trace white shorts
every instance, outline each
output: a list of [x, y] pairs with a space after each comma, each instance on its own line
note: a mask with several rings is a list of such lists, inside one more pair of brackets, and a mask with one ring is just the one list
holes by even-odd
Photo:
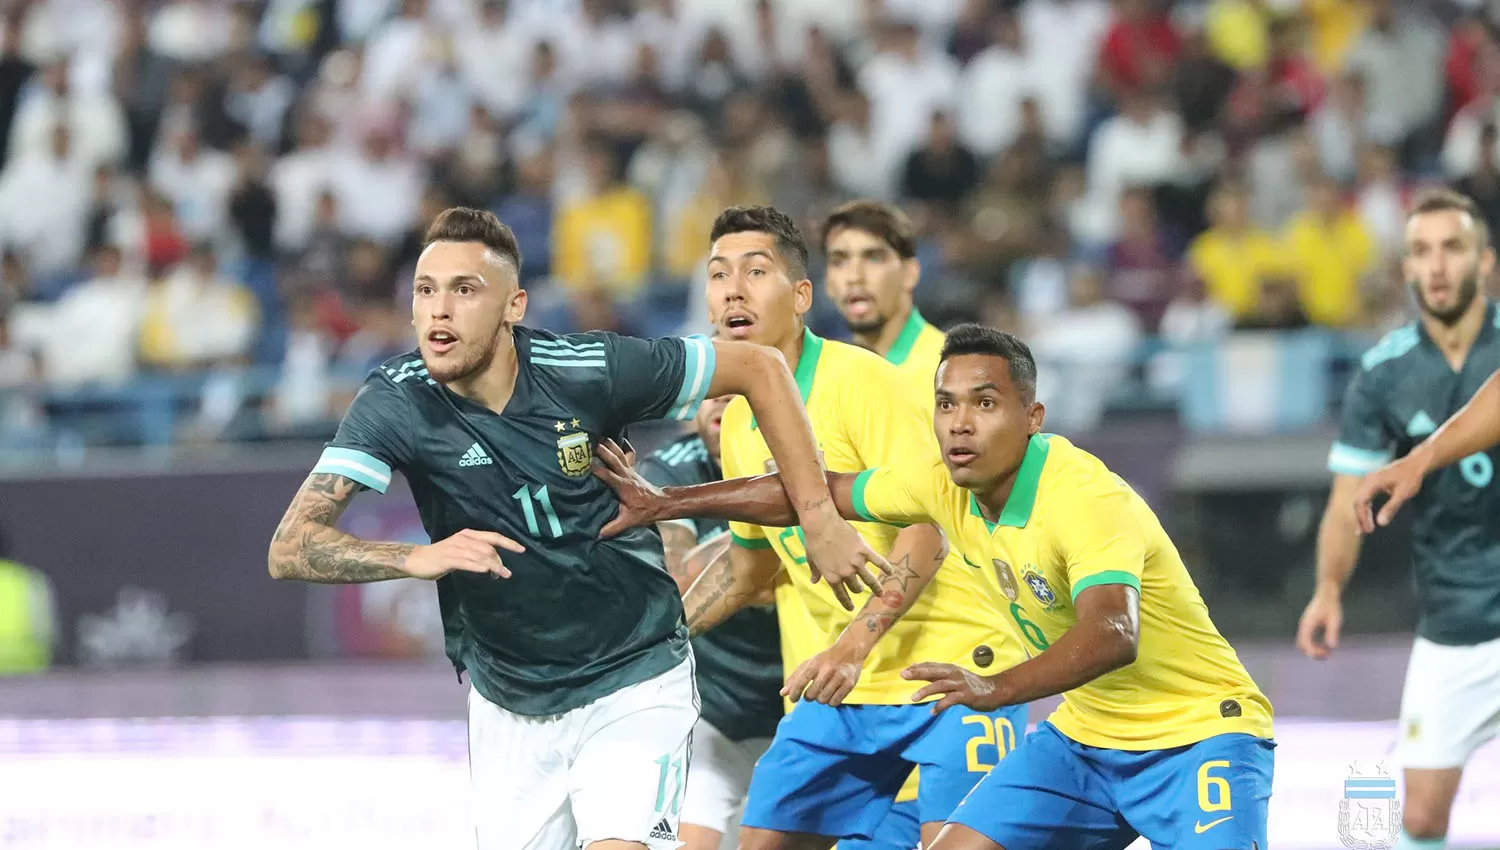
[[682, 845], [677, 836], [689, 764], [692, 729], [698, 717], [698, 700], [690, 658], [665, 673], [559, 716], [537, 717], [512, 714], [471, 690], [469, 697], [469, 750], [475, 826], [479, 850], [575, 850], [601, 840], [613, 839], [643, 843], [653, 850], [675, 850]]
[[1462, 767], [1473, 752], [1500, 731], [1500, 639], [1470, 646], [1446, 646], [1417, 637], [1414, 643], [1403, 691], [1398, 753], [1403, 768], [1440, 769]]
[[729, 837], [740, 815], [755, 764], [771, 743], [772, 738], [757, 738], [733, 742], [705, 720], [699, 719], [693, 731], [691, 769], [688, 788], [681, 812], [681, 822], [711, 829]]

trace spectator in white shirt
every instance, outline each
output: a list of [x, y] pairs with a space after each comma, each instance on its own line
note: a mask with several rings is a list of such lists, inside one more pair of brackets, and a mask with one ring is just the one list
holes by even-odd
[[424, 175], [419, 164], [397, 149], [394, 134], [389, 127], [375, 127], [368, 131], [361, 151], [352, 157], [339, 159], [334, 177], [334, 186], [342, 215], [345, 232], [357, 238], [367, 238], [382, 244], [391, 244], [398, 240], [409, 226], [416, 213], [424, 181]]
[[979, 155], [991, 156], [1009, 147], [1020, 131], [1019, 106], [1022, 100], [1033, 95], [1039, 86], [1036, 70], [1039, 64], [1023, 41], [1022, 32], [1012, 14], [999, 14], [992, 23], [990, 44], [973, 59], [964, 70], [959, 90], [956, 118], [962, 141]]
[[429, 20], [427, 0], [402, 0], [400, 14], [380, 26], [365, 45], [362, 83], [365, 97], [374, 103], [391, 102], [413, 94], [428, 40], [439, 35]]
[[1106, 229], [1111, 240], [1118, 231], [1118, 202], [1121, 191], [1127, 186], [1151, 187], [1173, 181], [1183, 167], [1183, 129], [1180, 117], [1165, 106], [1159, 94], [1147, 91], [1129, 93], [1123, 98], [1120, 113], [1102, 124], [1090, 144], [1087, 161], [1089, 203], [1098, 205], [1112, 215]]
[[269, 183], [276, 199], [277, 213], [275, 239], [278, 250], [285, 253], [296, 253], [305, 248], [313, 227], [319, 195], [330, 185], [336, 156], [329, 146], [329, 128], [322, 118], [307, 109], [299, 118], [297, 125], [297, 146], [289, 153], [276, 161], [270, 170]]
[[69, 274], [78, 267], [85, 246], [94, 172], [73, 149], [69, 128], [59, 123], [52, 128], [50, 150], [12, 159], [0, 177], [0, 219], [4, 243], [25, 253], [32, 274], [44, 279]]
[[922, 141], [928, 132], [933, 114], [938, 111], [951, 112], [957, 92], [960, 71], [948, 55], [921, 44], [917, 27], [908, 22], [895, 22], [885, 25], [881, 50], [858, 72], [858, 86], [869, 101], [872, 128], [877, 158], [863, 167], [883, 170], [887, 186], [908, 156]]
[[1369, 0], [1369, 25], [1354, 43], [1345, 60], [1345, 69], [1361, 74], [1367, 87], [1369, 109], [1376, 114], [1382, 126], [1392, 128], [1395, 137], [1380, 143], [1402, 145], [1439, 118], [1444, 102], [1443, 62], [1446, 43], [1444, 35], [1422, 4], [1410, 4], [1398, 13], [1392, 0]]
[[586, 88], [606, 86], [629, 77], [637, 56], [638, 36], [630, 22], [611, 13], [607, 0], [582, 0], [578, 16], [555, 16], [555, 25], [548, 34], [561, 48], [563, 72], [573, 83]]
[[211, 3], [206, 0], [172, 0], [155, 12], [150, 27], [150, 45], [155, 52], [182, 63], [204, 62], [220, 55], [230, 46], [232, 15], [226, 3]]
[[1111, 4], [1102, 0], [1027, 0], [1018, 11], [1025, 44], [1044, 72], [1041, 76], [1038, 93], [1049, 131], [1055, 140], [1070, 145], [1075, 143], [1082, 128], [1091, 76], [1100, 47], [1111, 22]]
[[184, 235], [191, 241], [210, 240], [221, 236], [225, 229], [228, 198], [236, 183], [238, 171], [232, 155], [205, 147], [194, 130], [181, 130], [153, 157], [148, 174], [152, 186], [172, 202]]
[[35, 341], [40, 349], [45, 377], [51, 384], [76, 385], [98, 382], [113, 383], [123, 382], [135, 374], [137, 337], [146, 302], [146, 284], [143, 278], [122, 269], [123, 255], [118, 247], [107, 245], [95, 250], [94, 277], [68, 290], [52, 308]]
[[86, 94], [72, 92], [68, 65], [65, 60], [48, 65], [23, 95], [12, 125], [9, 156], [14, 157], [43, 152], [50, 148], [52, 130], [59, 121], [66, 123], [70, 131], [74, 151], [90, 166], [119, 163], [126, 153], [128, 137], [124, 113], [117, 99], [107, 91]]
[[1095, 428], [1127, 374], [1142, 335], [1138, 320], [1131, 309], [1103, 298], [1103, 276], [1098, 269], [1081, 267], [1074, 269], [1069, 282], [1069, 307], [1044, 320], [1031, 334], [1030, 342], [1038, 364], [1038, 388], [1046, 387], [1045, 399], [1040, 392], [1037, 400], [1045, 402], [1049, 417], [1063, 434]]
[[251, 138], [263, 149], [276, 150], [280, 148], [285, 120], [296, 95], [296, 87], [287, 77], [275, 73], [268, 60], [263, 57], [251, 57], [241, 62], [233, 75], [230, 87], [225, 98], [225, 109], [228, 115], [246, 128]]
[[890, 199], [894, 193], [896, 176], [893, 170], [879, 168], [874, 165], [878, 160], [877, 145], [871, 120], [871, 107], [867, 97], [854, 92], [840, 101], [840, 115], [829, 128], [827, 146], [833, 177], [840, 189], [851, 196], [878, 199]]
[[531, 91], [529, 69], [535, 38], [529, 29], [516, 22], [510, 13], [508, 0], [482, 0], [480, 19], [476, 25], [455, 34], [457, 55], [465, 76], [481, 103], [495, 115], [507, 118], [517, 113], [526, 102]]

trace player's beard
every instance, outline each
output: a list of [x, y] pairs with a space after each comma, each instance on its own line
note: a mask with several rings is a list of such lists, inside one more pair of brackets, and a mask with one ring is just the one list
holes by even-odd
[[862, 320], [845, 317], [846, 326], [851, 333], [875, 335], [882, 331], [888, 322], [889, 318], [877, 312]]
[[466, 341], [459, 346], [465, 355], [456, 361], [448, 360], [438, 364], [424, 359], [430, 378], [442, 384], [448, 384], [470, 378], [488, 369], [492, 362], [502, 334], [510, 334], [510, 324], [502, 318], [499, 327], [482, 343], [471, 347]]
[[1422, 311], [1446, 326], [1453, 326], [1465, 315], [1477, 296], [1479, 275], [1477, 269], [1471, 271], [1461, 280], [1456, 300], [1452, 306], [1446, 309], [1436, 309], [1428, 303], [1418, 283], [1410, 284]]

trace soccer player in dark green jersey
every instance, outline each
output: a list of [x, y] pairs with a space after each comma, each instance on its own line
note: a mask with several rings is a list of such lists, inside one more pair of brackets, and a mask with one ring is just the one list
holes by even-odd
[[[1326, 658], [1337, 645], [1342, 622], [1341, 595], [1358, 558], [1361, 524], [1373, 531], [1368, 499], [1382, 481], [1361, 488], [1361, 476], [1383, 479], [1391, 473], [1378, 471], [1395, 456], [1408, 455], [1413, 465], [1431, 464], [1430, 448], [1419, 448], [1444, 420], [1469, 401], [1500, 365], [1500, 312], [1482, 291], [1496, 261], [1482, 215], [1471, 199], [1443, 189], [1423, 195], [1414, 204], [1407, 220], [1404, 269], [1420, 309], [1420, 319], [1391, 333], [1365, 354], [1346, 395], [1339, 434], [1328, 458], [1335, 479], [1319, 533], [1317, 588], [1299, 625], [1298, 644], [1310, 657]], [[1420, 615], [1403, 694], [1398, 752], [1404, 771], [1403, 829], [1396, 850], [1440, 850], [1465, 764], [1474, 751], [1500, 731], [1500, 492], [1493, 483], [1500, 452], [1481, 442], [1451, 468], [1434, 473], [1412, 503], [1416, 512], [1413, 535], [1415, 584]]]
[[[702, 712], [692, 738], [689, 782], [682, 809], [680, 837], [687, 850], [717, 850], [736, 825], [756, 762], [768, 747], [783, 715], [783, 665], [778, 620], [771, 591], [758, 603], [745, 607], [714, 629], [692, 639]], [[695, 421], [695, 431], [660, 448], [639, 463], [640, 475], [658, 486], [686, 486], [720, 480], [719, 433], [723, 412], [732, 397], [705, 400]], [[712, 517], [693, 520], [680, 519], [659, 523], [668, 567], [684, 593], [708, 565], [727, 556], [731, 539], [726, 522]]]
[[[539, 850], [577, 846], [603, 850], [674, 849], [698, 701], [679, 589], [663, 568], [661, 541], [651, 530], [602, 541], [598, 532], [617, 510], [616, 495], [591, 475], [592, 445], [639, 420], [668, 417], [691, 420], [705, 396], [744, 395], [754, 406], [793, 492], [814, 566], [839, 590], [878, 583], [868, 564], [889, 568], [837, 514], [820, 467], [812, 433], [794, 379], [780, 355], [759, 346], [700, 338], [644, 340], [598, 332], [562, 336], [521, 326], [528, 298], [518, 286], [519, 254], [514, 235], [489, 212], [457, 208], [442, 213], [429, 230], [414, 280], [413, 317], [419, 348], [374, 369], [275, 532], [267, 559], [272, 577], [327, 583], [355, 583], [407, 577], [435, 579], [450, 660], [469, 677], [470, 757], [479, 848]], [[353, 494], [364, 488], [385, 492], [395, 470], [405, 474], [431, 545], [362, 541], [334, 527]]]

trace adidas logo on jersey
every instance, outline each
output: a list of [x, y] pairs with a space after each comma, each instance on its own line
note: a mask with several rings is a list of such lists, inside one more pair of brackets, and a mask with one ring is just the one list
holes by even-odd
[[486, 453], [477, 441], [462, 455], [459, 461], [459, 467], [468, 467], [486, 465], [490, 465], [494, 462]]
[[648, 838], [655, 840], [676, 841], [678, 840], [670, 824], [666, 819], [663, 819], [650, 831]]

